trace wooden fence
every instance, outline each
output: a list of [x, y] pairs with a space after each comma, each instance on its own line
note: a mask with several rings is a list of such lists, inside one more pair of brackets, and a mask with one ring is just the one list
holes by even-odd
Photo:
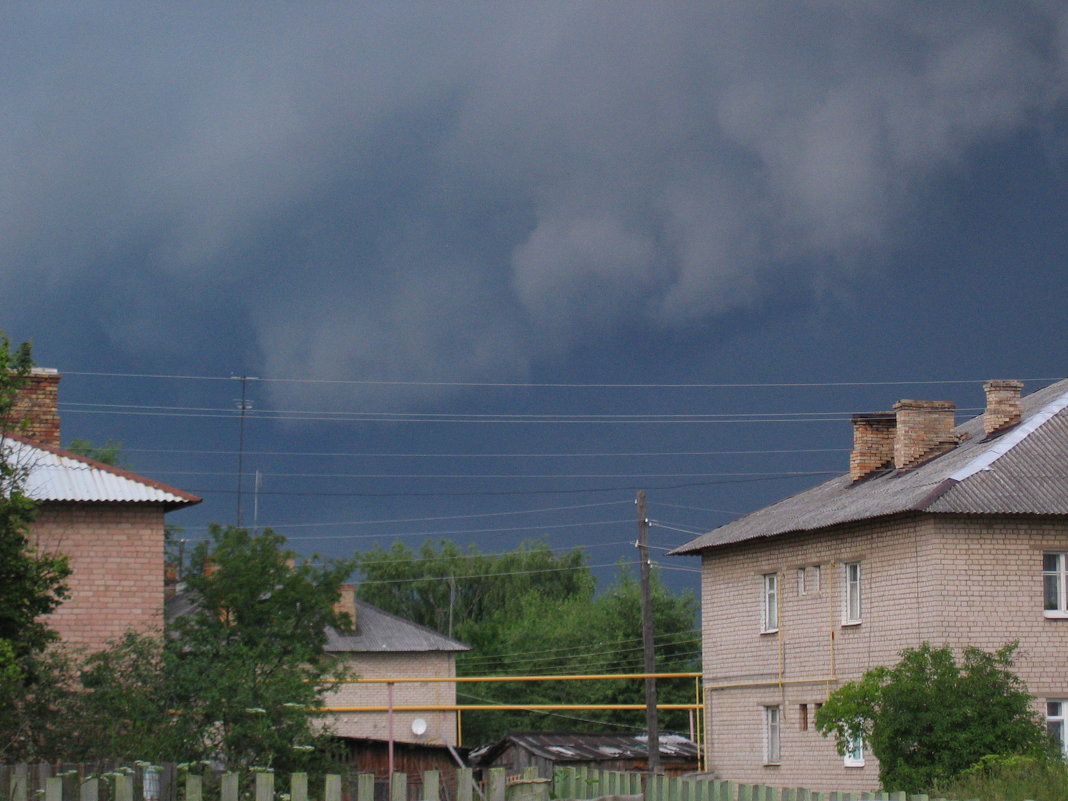
[[644, 797], [645, 801], [941, 801], [926, 796], [891, 793], [816, 792], [803, 788], [781, 788], [744, 784], [699, 777], [655, 777], [648, 783], [644, 774], [569, 768], [557, 769], [551, 779], [538, 776], [532, 767], [519, 776], [508, 776], [503, 768], [489, 769], [480, 783], [471, 769], [456, 769], [455, 782], [443, 782], [438, 771], [426, 771], [418, 778], [395, 772], [389, 781], [367, 773], [344, 776], [330, 773], [313, 787], [306, 773], [280, 777], [265, 769], [244, 777], [235, 773], [201, 774], [185, 772], [173, 764], [154, 766], [143, 764], [104, 769], [99, 765], [34, 765], [0, 766], [0, 801], [547, 801], [551, 799], [607, 799], [625, 801]]

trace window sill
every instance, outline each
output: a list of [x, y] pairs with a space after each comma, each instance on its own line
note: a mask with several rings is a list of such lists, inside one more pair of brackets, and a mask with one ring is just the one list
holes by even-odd
[[843, 764], [846, 769], [854, 768], [852, 769], [864, 768], [864, 762], [848, 762]]
[[763, 767], [777, 768], [781, 767], [781, 762], [763, 762]]
[[1048, 619], [1068, 619], [1068, 611], [1052, 610], [1044, 610], [1044, 617]]
[[850, 621], [842, 621], [841, 625], [843, 628], [850, 627], [856, 627], [862, 625], [863, 621], [861, 620], [852, 620]]
[[763, 630], [760, 632], [760, 636], [771, 635], [777, 635], [779, 631], [778, 629], [771, 629], [767, 630]]

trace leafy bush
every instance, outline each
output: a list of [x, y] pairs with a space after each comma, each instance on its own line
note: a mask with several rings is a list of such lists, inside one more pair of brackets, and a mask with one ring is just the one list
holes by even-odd
[[979, 798], [985, 801], [1062, 801], [1068, 797], [1068, 766], [1060, 758], [1043, 758], [1015, 755], [1007, 756], [989, 755], [951, 781], [937, 786], [932, 790], [931, 795], [953, 798]]
[[902, 650], [900, 663], [891, 668], [879, 667], [834, 691], [816, 715], [815, 724], [822, 734], [834, 736], [840, 753], [844, 753], [852, 735], [861, 735], [879, 762], [882, 787], [917, 793], [952, 779], [988, 755], [1024, 754], [1040, 758], [1052, 754], [1051, 740], [1031, 706], [1032, 698], [1011, 668], [1017, 645], [1012, 643], [992, 653], [976, 648], [964, 648], [959, 664], [950, 646], [935, 649], [926, 642], [918, 648]]

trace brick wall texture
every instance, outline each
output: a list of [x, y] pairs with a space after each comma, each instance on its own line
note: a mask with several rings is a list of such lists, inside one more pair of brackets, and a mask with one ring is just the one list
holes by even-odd
[[[878, 764], [868, 752], [863, 767], [846, 767], [830, 739], [823, 738], [812, 725], [815, 709], [834, 688], [876, 666], [895, 664], [900, 650], [927, 641], [933, 645], [976, 646], [990, 650], [1019, 639], [1016, 670], [1036, 699], [1037, 712], [1046, 698], [1068, 699], [1068, 620], [1048, 619], [1043, 615], [1042, 552], [1068, 550], [1068, 521], [1056, 519], [915, 514], [719, 548], [702, 558], [703, 649], [709, 771], [736, 782], [808, 787], [817, 790], [870, 791], [878, 788]], [[843, 624], [845, 564], [861, 563], [862, 623]], [[781, 755], [778, 764], [764, 764], [764, 709], [767, 705], [781, 707]], [[761, 633], [764, 574], [778, 573], [779, 631]], [[805, 593], [801, 591], [797, 573], [806, 568]], [[818, 565], [820, 586], [813, 586]]]
[[61, 376], [57, 373], [35, 373], [27, 377], [27, 383], [18, 393], [12, 411], [12, 419], [17, 423], [25, 421], [26, 427], [16, 432], [24, 436], [55, 447], [60, 447], [60, 421], [58, 411], [58, 387]]
[[[394, 652], [390, 653], [361, 653], [348, 655], [347, 660], [352, 671], [359, 678], [394, 678], [455, 677], [455, 655], [448, 652]], [[437, 711], [395, 712], [393, 716], [393, 732], [395, 741], [457, 745], [457, 717], [455, 712]], [[400, 682], [393, 685], [393, 702], [395, 706], [456, 704], [455, 684], [451, 682]], [[332, 715], [331, 724], [338, 735], [386, 740], [389, 736], [389, 717], [387, 712], [343, 712]], [[325, 698], [328, 707], [371, 706], [388, 706], [388, 689], [386, 683], [342, 684]], [[421, 735], [413, 735], [411, 725], [418, 717], [427, 722], [427, 731]]]
[[72, 596], [49, 616], [49, 622], [67, 644], [97, 650], [129, 629], [145, 631], [162, 627], [164, 550], [163, 509], [157, 505], [46, 503], [39, 506], [32, 533], [35, 546], [45, 552], [60, 552], [67, 556], [73, 571], [68, 581]]

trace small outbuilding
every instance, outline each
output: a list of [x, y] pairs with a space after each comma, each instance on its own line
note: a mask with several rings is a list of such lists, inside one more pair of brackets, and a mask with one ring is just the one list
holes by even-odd
[[[612, 733], [564, 733], [531, 732], [509, 734], [496, 743], [474, 750], [469, 757], [473, 766], [482, 769], [503, 767], [509, 775], [517, 775], [530, 766], [536, 768], [539, 776], [552, 776], [556, 767], [583, 767], [600, 770], [629, 771], [645, 771], [648, 763], [648, 737], [644, 735], [624, 735]], [[661, 768], [666, 775], [678, 775], [696, 772], [698, 768], [698, 749], [694, 742], [680, 735], [662, 734], [659, 738], [659, 760]]]

